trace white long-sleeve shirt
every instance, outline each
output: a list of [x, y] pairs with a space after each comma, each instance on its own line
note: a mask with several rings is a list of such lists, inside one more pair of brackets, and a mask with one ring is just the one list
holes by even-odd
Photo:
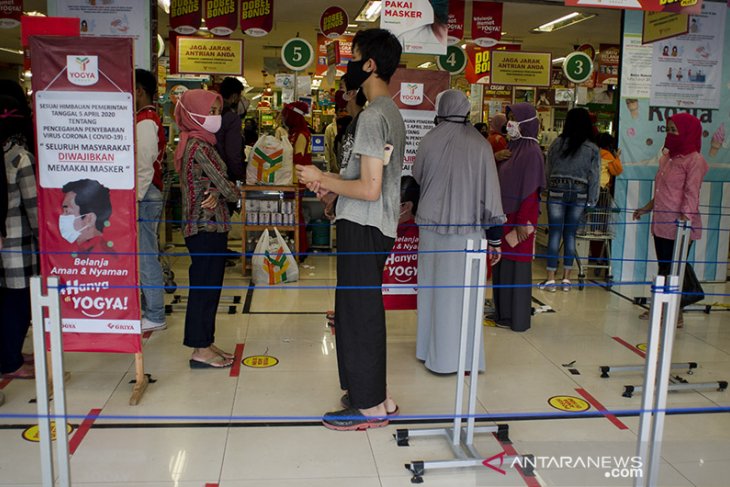
[[157, 126], [153, 120], [142, 120], [136, 124], [136, 146], [137, 168], [137, 200], [141, 201], [147, 192], [154, 176], [154, 164], [158, 156], [158, 130]]

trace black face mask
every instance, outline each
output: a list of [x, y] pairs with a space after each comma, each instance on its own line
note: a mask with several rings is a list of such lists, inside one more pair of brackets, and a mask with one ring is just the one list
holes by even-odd
[[364, 71], [363, 67], [367, 60], [356, 61], [350, 60], [348, 64], [346, 81], [347, 89], [352, 90], [359, 89], [366, 80], [370, 77], [372, 73]]

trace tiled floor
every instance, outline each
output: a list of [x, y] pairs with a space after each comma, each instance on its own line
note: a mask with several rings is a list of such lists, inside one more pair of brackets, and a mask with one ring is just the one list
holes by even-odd
[[[67, 353], [64, 367], [72, 373], [65, 392], [73, 426], [78, 426], [91, 409], [101, 409], [101, 414], [83, 439], [71, 459], [73, 485], [109, 487], [156, 486], [199, 487], [391, 487], [411, 485], [411, 476], [403, 465], [415, 460], [444, 460], [452, 457], [448, 443], [438, 438], [411, 438], [409, 448], [398, 447], [393, 436], [397, 429], [434, 427], [420, 424], [397, 424], [363, 433], [328, 431], [317, 422], [323, 412], [337, 407], [339, 396], [333, 335], [325, 323], [324, 312], [334, 305], [334, 264], [330, 256], [308, 258], [298, 285], [254, 291], [248, 307], [238, 303], [236, 314], [218, 314], [217, 343], [232, 351], [242, 343], [244, 356], [271, 355], [280, 361], [274, 368], [258, 369], [241, 366], [239, 375], [232, 377], [229, 370], [189, 370], [189, 351], [181, 345], [184, 310], [168, 316], [169, 329], [153, 333], [144, 343], [145, 370], [154, 378], [139, 406], [128, 406], [134, 367], [131, 355]], [[533, 296], [556, 310], [536, 315], [531, 331], [519, 335], [499, 328], [484, 327], [488, 370], [479, 376], [477, 413], [507, 417], [511, 445], [518, 453], [536, 455], [544, 460], [565, 457], [629, 457], [634, 454], [639, 418], [620, 416], [614, 423], [606, 418], [559, 417], [547, 399], [561, 395], [580, 397], [586, 392], [610, 411], [638, 410], [641, 397], [622, 398], [624, 384], [642, 384], [641, 375], [615, 373], [608, 379], [599, 378], [599, 365], [642, 363], [641, 357], [613, 337], [635, 346], [646, 341], [647, 322], [638, 321], [639, 308], [617, 293], [630, 297], [648, 294], [647, 288], [617, 287], [614, 294], [593, 286], [582, 291], [550, 294], [535, 290]], [[660, 486], [728, 486], [726, 469], [730, 458], [730, 413], [667, 415]], [[389, 386], [400, 406], [403, 419], [447, 415], [453, 412], [455, 377], [431, 375], [415, 357], [416, 311], [389, 312]], [[8, 400], [0, 410], [0, 485], [40, 486], [39, 445], [21, 439], [22, 432], [35, 412], [33, 381], [0, 381]], [[428, 486], [630, 486], [630, 478], [609, 478], [605, 469], [538, 464], [535, 477], [523, 477], [505, 462], [505, 476], [487, 467], [429, 470], [423, 479]], [[721, 311], [709, 314], [689, 313], [685, 329], [677, 333], [674, 359], [701, 362], [690, 381], [730, 379], [730, 313]], [[730, 392], [702, 391], [669, 394], [669, 408], [713, 408], [730, 406]], [[485, 458], [501, 453], [505, 447], [491, 434], [478, 435], [475, 444]], [[226, 285], [247, 286], [237, 267], [228, 269]], [[185, 262], [179, 258], [176, 264], [179, 286], [185, 285]], [[708, 292], [729, 293], [730, 285], [707, 285]], [[242, 289], [227, 289], [223, 294], [247, 297]], [[317, 286], [325, 289], [290, 289], [303, 286]]]

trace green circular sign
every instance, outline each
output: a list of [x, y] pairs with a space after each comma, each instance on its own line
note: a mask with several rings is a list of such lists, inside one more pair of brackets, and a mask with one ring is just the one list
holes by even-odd
[[306, 69], [312, 62], [314, 58], [314, 51], [310, 43], [304, 39], [300, 38], [291, 38], [282, 47], [281, 57], [284, 64], [290, 69], [296, 71], [300, 71]]
[[582, 83], [586, 81], [591, 77], [593, 70], [593, 64], [591, 58], [584, 52], [577, 51], [568, 55], [563, 62], [563, 71], [568, 80], [574, 83]]
[[446, 54], [437, 57], [437, 62], [439, 69], [449, 72], [451, 74], [459, 74], [464, 70], [467, 64], [467, 58], [465, 53], [459, 46], [448, 46]]

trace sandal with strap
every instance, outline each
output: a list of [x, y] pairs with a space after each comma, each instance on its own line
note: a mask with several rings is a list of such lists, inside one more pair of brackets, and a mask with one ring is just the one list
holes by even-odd
[[550, 279], [552, 280], [547, 280], [540, 282], [537, 286], [539, 290], [547, 291], [548, 292], [556, 292], [557, 290], [556, 284], [555, 280]]

